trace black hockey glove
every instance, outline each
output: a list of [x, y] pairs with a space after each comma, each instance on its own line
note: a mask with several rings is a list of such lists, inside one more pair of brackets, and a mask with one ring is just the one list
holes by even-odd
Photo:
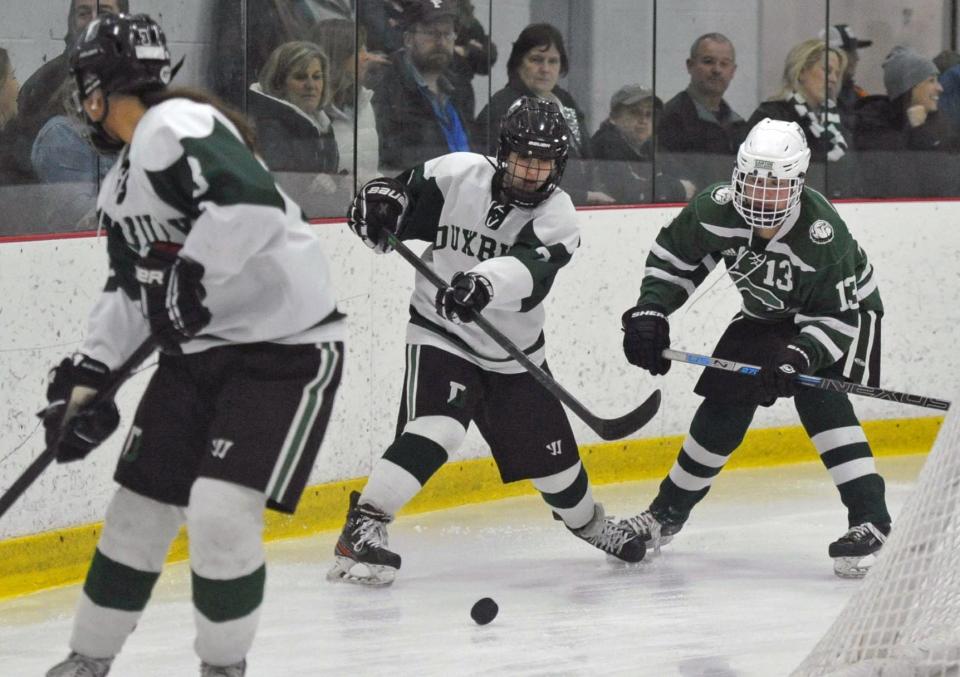
[[154, 242], [146, 255], [140, 258], [136, 265], [136, 277], [141, 286], [142, 305], [151, 326], [151, 331], [161, 348], [169, 352], [181, 353], [180, 344], [192, 338], [210, 322], [211, 314], [202, 302], [207, 294], [201, 282], [205, 270], [201, 264], [178, 256], [179, 246], [168, 242]]
[[661, 356], [662, 351], [670, 347], [669, 324], [663, 308], [655, 305], [643, 305], [629, 309], [622, 316], [622, 329], [624, 333], [623, 345], [624, 353], [629, 363], [649, 371], [653, 376], [666, 374], [671, 366], [671, 362]]
[[119, 425], [120, 417], [116, 406], [112, 399], [91, 408], [84, 404], [92, 399], [97, 391], [108, 386], [110, 371], [103, 363], [79, 354], [71, 358], [66, 358], [50, 372], [47, 394], [48, 406], [38, 414], [45, 428], [47, 448], [55, 452], [57, 462], [62, 463], [83, 459], [113, 433]]
[[806, 373], [810, 365], [807, 355], [796, 346], [788, 344], [781, 347], [774, 351], [758, 373], [764, 393], [768, 398], [793, 397], [796, 393], [799, 384], [793, 379], [796, 375]]
[[493, 295], [492, 285], [486, 277], [477, 273], [469, 272], [458, 272], [452, 278], [449, 286], [438, 291], [435, 300], [436, 311], [443, 318], [456, 323], [472, 322], [474, 313], [479, 313], [490, 301]]
[[400, 237], [404, 227], [404, 222], [409, 202], [405, 186], [394, 178], [382, 177], [367, 182], [360, 188], [351, 205], [348, 214], [348, 224], [352, 231], [361, 238], [366, 245], [378, 253], [386, 253], [393, 250], [385, 237], [381, 237], [384, 228]]

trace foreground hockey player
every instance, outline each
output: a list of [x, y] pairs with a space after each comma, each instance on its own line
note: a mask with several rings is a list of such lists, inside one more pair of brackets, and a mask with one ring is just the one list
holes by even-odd
[[[90, 134], [99, 145], [120, 151], [119, 159], [104, 180], [97, 205], [101, 227], [106, 231], [110, 272], [105, 289], [90, 315], [88, 330], [80, 352], [53, 369], [45, 425], [59, 462], [83, 458], [115, 429], [120, 419], [115, 405], [83, 408], [84, 392], [96, 391], [151, 332], [161, 348], [159, 363], [136, 412], [114, 477], [120, 485], [110, 504], [77, 609], [68, 658], [47, 673], [49, 677], [102, 677], [139, 620], [180, 524], [187, 523], [198, 651], [202, 676], [243, 676], [264, 593], [265, 565], [262, 537], [264, 506], [287, 513], [294, 511], [323, 437], [342, 370], [344, 322], [337, 311], [325, 258], [299, 207], [282, 192], [251, 150], [249, 127], [241, 117], [208, 104], [202, 93], [167, 89], [172, 71], [162, 28], [146, 15], [104, 17], [92, 22], [73, 50], [71, 64]], [[63, 415], [79, 405], [77, 416]]]
[[828, 547], [838, 576], [861, 577], [889, 534], [891, 519], [885, 503], [884, 481], [876, 470], [870, 447], [846, 394], [795, 386], [793, 376], [801, 372], [878, 386], [880, 375], [880, 324], [883, 308], [871, 264], [827, 198], [803, 184], [810, 156], [802, 130], [795, 123], [762, 119], [740, 147], [731, 185], [717, 184], [702, 191], [657, 237], [648, 256], [638, 304], [623, 314], [624, 350], [628, 361], [656, 375], [666, 373], [672, 364], [660, 355], [670, 344], [667, 315], [681, 306], [722, 258], [743, 299], [742, 309], [732, 320], [712, 353], [716, 357], [763, 366], [758, 377], [705, 369], [694, 390], [703, 397], [677, 459], [648, 510], [625, 523], [654, 542], [666, 543], [678, 532], [744, 436], [758, 406], [770, 406], [778, 397], [793, 397], [801, 421], [835, 483], [848, 513], [849, 531]]
[[568, 152], [568, 129], [555, 103], [523, 96], [510, 109], [503, 119], [496, 165], [480, 154], [455, 153], [442, 156], [401, 174], [399, 179], [377, 178], [361, 187], [348, 214], [350, 228], [379, 254], [390, 250], [382, 231], [389, 230], [403, 240], [421, 239], [431, 243], [423, 257], [451, 285], [439, 292], [418, 273], [411, 303], [404, 393], [400, 405], [397, 436], [374, 467], [362, 493], [352, 493], [345, 527], [335, 547], [335, 562], [327, 578], [376, 585], [392, 583], [402, 559], [388, 548], [386, 526], [460, 445], [472, 420], [489, 444], [504, 483], [529, 478], [559, 519], [578, 537], [628, 563], [641, 560], [646, 550], [640, 537], [606, 517], [601, 505], [594, 502], [567, 416], [559, 402], [470, 321], [474, 312], [480, 312], [538, 363], [544, 363], [543, 302], [559, 269], [568, 262], [579, 244], [575, 210], [567, 194], [558, 188]]

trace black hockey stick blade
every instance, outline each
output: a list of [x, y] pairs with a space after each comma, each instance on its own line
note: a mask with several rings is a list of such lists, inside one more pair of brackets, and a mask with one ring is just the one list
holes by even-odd
[[[842, 392], [945, 411], [949, 410], [951, 403], [946, 400], [889, 390], [836, 379], [818, 377], [810, 375], [802, 374], [795, 376], [795, 382], [804, 386], [829, 391]], [[757, 375], [760, 370], [759, 366], [735, 362], [710, 356], [667, 349], [661, 355], [666, 359], [718, 369], [746, 375]]]
[[[500, 346], [547, 390], [570, 409], [602, 439], [610, 441], [620, 439], [641, 428], [653, 418], [659, 409], [661, 395], [659, 390], [655, 390], [639, 407], [625, 415], [615, 419], [603, 419], [592, 413], [549, 374], [536, 364], [515, 344], [479, 313], [474, 313], [473, 319], [477, 326]], [[422, 260], [391, 232], [384, 230], [392, 247], [419, 272], [440, 290], [449, 286], [427, 263]]]
[[[658, 412], [661, 402], [661, 392], [658, 388], [637, 408], [625, 415], [615, 419], [601, 419], [597, 418], [592, 422], [584, 420], [602, 439], [609, 441], [621, 439], [645, 426]], [[579, 414], [582, 419], [583, 414]]]
[[[9, 509], [55, 459], [55, 453], [53, 449], [47, 448], [39, 455], [13, 483], [0, 498], [0, 519]], [[134, 369], [150, 355], [157, 348], [154, 338], [150, 335], [114, 373], [110, 385], [103, 390], [97, 392], [94, 396], [85, 406], [93, 407], [114, 397], [118, 389], [129, 377]]]

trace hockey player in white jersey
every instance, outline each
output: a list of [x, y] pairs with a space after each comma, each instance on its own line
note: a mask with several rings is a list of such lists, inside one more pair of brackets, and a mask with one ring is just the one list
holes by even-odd
[[169, 89], [170, 59], [163, 30], [147, 15], [109, 15], [93, 21], [74, 47], [70, 61], [82, 109], [94, 143], [119, 151], [118, 160], [104, 180], [96, 205], [101, 229], [106, 232], [110, 271], [105, 288], [93, 309], [80, 351], [53, 369], [45, 421], [48, 443], [60, 462], [82, 459], [116, 429], [120, 419], [115, 404], [84, 408], [84, 397], [105, 386], [114, 370], [152, 333], [161, 350], [157, 367], [137, 409], [114, 476], [120, 486], [110, 504], [77, 609], [67, 659], [50, 670], [47, 677], [103, 677], [140, 618], [179, 526], [187, 524], [198, 652], [203, 677], [244, 675], [264, 593], [265, 563], [262, 536], [264, 507], [290, 513], [295, 509], [322, 440], [342, 370], [344, 323], [336, 307], [326, 259], [300, 208], [285, 195], [253, 152], [249, 124], [199, 92]]
[[569, 196], [558, 187], [568, 152], [568, 129], [555, 103], [524, 96], [512, 106], [502, 121], [497, 163], [475, 153], [451, 153], [404, 172], [397, 179], [377, 178], [361, 187], [349, 211], [349, 227], [379, 254], [391, 250], [383, 231], [389, 230], [402, 240], [421, 239], [431, 243], [422, 258], [451, 285], [440, 291], [417, 273], [407, 332], [407, 364], [396, 437], [373, 468], [363, 493], [352, 493], [346, 523], [335, 547], [335, 562], [327, 578], [374, 585], [391, 584], [400, 566], [400, 556], [388, 549], [386, 526], [460, 445], [472, 421], [487, 441], [504, 483], [530, 478], [554, 513], [577, 536], [620, 560], [637, 563], [646, 552], [639, 538], [604, 515], [603, 507], [594, 501], [568, 419], [560, 403], [470, 320], [479, 312], [545, 369], [543, 302], [558, 271], [568, 262], [580, 243], [575, 211]]

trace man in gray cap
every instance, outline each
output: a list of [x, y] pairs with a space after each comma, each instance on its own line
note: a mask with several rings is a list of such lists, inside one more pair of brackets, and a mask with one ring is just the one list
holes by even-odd
[[663, 103], [649, 88], [636, 84], [629, 84], [620, 88], [611, 98], [609, 116], [600, 126], [591, 141], [598, 177], [607, 193], [615, 197], [618, 202], [632, 203], [659, 202], [685, 202], [694, 192], [694, 185], [688, 181], [681, 181], [658, 173], [654, 182], [650, 139], [653, 132], [655, 117], [663, 110]]

